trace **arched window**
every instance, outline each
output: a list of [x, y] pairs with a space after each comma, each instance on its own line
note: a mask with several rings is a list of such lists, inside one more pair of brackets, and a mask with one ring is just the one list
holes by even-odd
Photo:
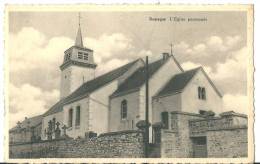
[[126, 119], [127, 117], [127, 101], [125, 100], [124, 99], [121, 103], [121, 119]]

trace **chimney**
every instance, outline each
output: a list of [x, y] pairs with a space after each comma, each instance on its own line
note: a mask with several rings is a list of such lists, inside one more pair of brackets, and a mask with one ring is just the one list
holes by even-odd
[[163, 60], [165, 60], [169, 58], [170, 54], [166, 52], [163, 52], [162, 55], [163, 56]]

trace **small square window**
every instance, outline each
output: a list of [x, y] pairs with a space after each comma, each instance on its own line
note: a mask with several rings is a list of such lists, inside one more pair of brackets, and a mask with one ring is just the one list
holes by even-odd
[[88, 60], [88, 54], [86, 53], [84, 53], [83, 59], [86, 60]]
[[65, 55], [65, 61], [69, 60], [71, 58], [71, 54], [69, 53]]
[[83, 59], [83, 55], [82, 52], [78, 52], [78, 59]]

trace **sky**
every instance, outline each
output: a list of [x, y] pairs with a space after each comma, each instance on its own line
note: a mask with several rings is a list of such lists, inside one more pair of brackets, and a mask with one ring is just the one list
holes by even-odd
[[[97, 74], [101, 74], [134, 60], [138, 58], [142, 58], [148, 55], [152, 61], [161, 58], [161, 52], [170, 52], [170, 44], [173, 43], [173, 54], [185, 70], [191, 69], [195, 67], [202, 66], [222, 94], [225, 109], [247, 114], [248, 109], [247, 82], [247, 70], [249, 55], [247, 44], [247, 26], [246, 13], [237, 11], [227, 12], [159, 12], [98, 12], [91, 11], [87, 12], [81, 12], [81, 27], [83, 38], [84, 46], [94, 50], [94, 57], [95, 61], [98, 65], [97, 70]], [[74, 44], [75, 39], [78, 26], [78, 12], [9, 12], [9, 40], [8, 47], [9, 69], [9, 99], [10, 127], [14, 126], [17, 121], [43, 113], [49, 109], [53, 104], [59, 100], [60, 74], [59, 66], [62, 64], [63, 60], [64, 51]], [[169, 21], [169, 17], [185, 18], [187, 20], [181, 22], [173, 21]], [[206, 18], [206, 21], [196, 21], [188, 22], [187, 18]], [[151, 21], [150, 18], [166, 18], [166, 21]]]

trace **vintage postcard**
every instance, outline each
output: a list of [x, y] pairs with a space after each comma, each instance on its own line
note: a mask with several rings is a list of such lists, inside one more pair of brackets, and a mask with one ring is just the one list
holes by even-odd
[[136, 162], [169, 163], [250, 163], [254, 161], [254, 145], [253, 124], [254, 120], [253, 93], [253, 5], [82, 5], [7, 5], [5, 11], [5, 115], [6, 122], [5, 133], [5, 162], [86, 162], [103, 163], [107, 162], [120, 163]]

